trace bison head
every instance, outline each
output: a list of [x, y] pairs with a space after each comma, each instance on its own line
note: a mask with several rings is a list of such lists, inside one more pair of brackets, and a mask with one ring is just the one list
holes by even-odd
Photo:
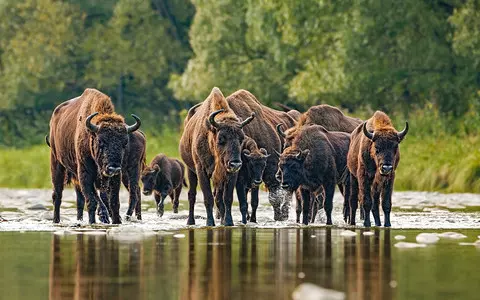
[[142, 173], [141, 175], [141, 179], [143, 186], [143, 194], [147, 196], [151, 195], [154, 189], [155, 189], [157, 178], [160, 172], [160, 167], [156, 164], [152, 167], [146, 167]]
[[86, 128], [91, 134], [90, 145], [92, 153], [99, 170], [100, 174], [106, 177], [111, 177], [120, 174], [124, 155], [128, 144], [129, 139], [128, 134], [137, 130], [141, 126], [141, 121], [137, 116], [133, 115], [132, 116], [136, 121], [135, 125], [129, 126], [125, 125], [123, 119], [115, 115], [109, 115], [104, 117], [100, 120], [98, 126], [90, 122], [99, 113], [97, 112], [87, 117], [86, 122]]
[[252, 181], [247, 183], [247, 186], [254, 188], [259, 186], [262, 182], [262, 178], [265, 167], [266, 167], [267, 159], [270, 156], [264, 148], [259, 149], [259, 150], [251, 152], [245, 148], [242, 152], [242, 157], [243, 165], [247, 172], [248, 178]]
[[281, 154], [279, 162], [279, 168], [276, 175], [277, 178], [281, 183], [282, 188], [289, 191], [293, 191], [297, 189], [304, 181], [305, 177], [304, 170], [305, 170], [304, 165], [305, 160], [311, 151], [307, 150], [294, 149], [291, 147], [289, 147]]
[[409, 128], [407, 121], [405, 127], [402, 131], [398, 132], [390, 127], [383, 128], [373, 132], [370, 132], [367, 128], [367, 122], [363, 122], [363, 133], [368, 139], [372, 141], [372, 145], [370, 149], [370, 154], [373, 158], [380, 174], [385, 176], [390, 174], [394, 171], [396, 160], [398, 156], [398, 145], [404, 138], [408, 132]]
[[239, 171], [242, 165], [241, 154], [241, 147], [245, 136], [242, 128], [251, 122], [254, 118], [254, 114], [242, 122], [240, 122], [230, 117], [223, 122], [218, 122], [215, 120], [215, 116], [225, 111], [224, 108], [211, 113], [207, 121], [208, 127], [213, 134], [213, 146], [215, 150], [215, 155], [229, 173], [234, 173]]

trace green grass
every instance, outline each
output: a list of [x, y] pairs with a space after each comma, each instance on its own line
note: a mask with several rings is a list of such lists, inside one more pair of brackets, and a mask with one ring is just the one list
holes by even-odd
[[[480, 193], [480, 138], [477, 134], [480, 130], [480, 120], [476, 113], [468, 115], [460, 120], [441, 117], [435, 109], [428, 109], [415, 111], [409, 114], [410, 131], [406, 138], [401, 144], [401, 161], [397, 171], [395, 190], [414, 190], [452, 192], [469, 192]], [[42, 144], [31, 148], [19, 149], [0, 148], [0, 187], [19, 188], [51, 188], [49, 165], [49, 148]], [[180, 135], [177, 128], [158, 131], [147, 131], [147, 163], [158, 153], [164, 153], [169, 156], [179, 158], [178, 149], [178, 142]], [[393, 116], [394, 123], [399, 129], [403, 128], [404, 116]]]

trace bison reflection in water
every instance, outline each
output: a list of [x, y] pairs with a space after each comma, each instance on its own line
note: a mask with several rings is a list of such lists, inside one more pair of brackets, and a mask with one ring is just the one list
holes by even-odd
[[142, 173], [141, 179], [143, 184], [143, 194], [147, 196], [153, 193], [155, 198], [157, 209], [157, 213], [160, 217], [163, 216], [164, 210], [164, 201], [168, 194], [171, 198], [173, 206], [173, 212], [178, 214], [179, 199], [182, 189], [182, 185], [187, 186], [184, 178], [185, 168], [183, 164], [178, 160], [169, 158], [163, 154], [158, 154], [144, 170]]
[[[65, 102], [56, 107], [50, 120], [51, 172], [53, 187], [54, 216], [53, 221], [57, 224], [60, 220], [60, 206], [66, 177], [77, 181], [88, 204], [89, 223], [95, 223], [95, 216], [97, 205], [101, 205], [100, 220], [105, 223], [109, 222], [107, 210], [112, 210], [112, 222], [116, 224], [121, 223], [119, 212], [119, 199], [120, 177], [124, 158], [129, 140], [128, 134], [137, 130], [140, 126], [140, 120], [133, 115], [137, 122], [132, 127], [125, 124], [123, 117], [115, 113], [113, 104], [108, 96], [94, 89], [86, 89], [82, 95], [74, 99]], [[108, 209], [98, 195], [95, 186], [96, 180], [101, 182], [97, 185], [104, 186], [109, 197]]]
[[233, 194], [238, 172], [242, 166], [241, 155], [241, 146], [245, 136], [242, 129], [254, 119], [254, 114], [241, 121], [231, 109], [224, 96], [218, 88], [213, 88], [210, 94], [207, 98], [186, 123], [179, 145], [181, 155], [188, 168], [189, 188], [189, 215], [187, 224], [191, 225], [195, 224], [194, 211], [197, 184], [199, 183], [203, 193], [207, 214], [206, 226], [214, 226], [213, 206], [214, 200], [210, 180], [212, 178], [223, 225], [233, 226], [233, 221], [231, 213]]
[[351, 182], [350, 211], [350, 224], [355, 226], [355, 216], [358, 199], [365, 211], [364, 227], [371, 227], [370, 216], [370, 209], [373, 215], [376, 226], [381, 226], [379, 211], [379, 205], [381, 200], [384, 214], [384, 227], [391, 227], [390, 216], [391, 207], [392, 205], [391, 200], [395, 176], [395, 172], [400, 160], [400, 156], [399, 145], [403, 140], [408, 132], [408, 123], [406, 123], [405, 129], [400, 132], [396, 131], [389, 117], [381, 111], [377, 111], [370, 119], [355, 129], [351, 137], [351, 144], [348, 155], [348, 167], [352, 175]]

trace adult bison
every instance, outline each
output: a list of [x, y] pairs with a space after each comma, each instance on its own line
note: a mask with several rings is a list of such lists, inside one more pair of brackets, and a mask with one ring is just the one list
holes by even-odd
[[109, 222], [106, 206], [98, 195], [94, 184], [99, 179], [101, 185], [105, 187], [111, 199], [112, 222], [116, 224], [121, 223], [119, 212], [119, 199], [120, 175], [129, 139], [129, 134], [137, 130], [141, 123], [139, 118], [133, 115], [137, 122], [129, 127], [120, 115], [116, 114], [111, 99], [106, 95], [95, 89], [86, 89], [81, 96], [64, 102], [55, 108], [50, 121], [50, 143], [51, 149], [50, 162], [53, 191], [52, 197], [54, 205], [54, 223], [58, 223], [60, 219], [60, 208], [63, 190], [67, 174], [78, 181], [82, 193], [87, 200], [89, 219], [89, 223], [95, 223], [95, 214], [98, 203], [101, 207], [100, 220], [105, 223]]
[[283, 188], [293, 191], [301, 187], [301, 195], [303, 202], [303, 223], [308, 225], [309, 219], [311, 192], [316, 196], [324, 191], [325, 195], [325, 200], [324, 207], [327, 218], [327, 225], [332, 224], [331, 214], [333, 206], [333, 198], [335, 187], [337, 183], [342, 190], [345, 183], [343, 174], [346, 169], [348, 148], [349, 150], [350, 136], [348, 133], [327, 131], [324, 127], [317, 125], [312, 125], [299, 128], [291, 146], [286, 148], [281, 155], [279, 165], [279, 173]]
[[215, 87], [205, 101], [195, 111], [186, 123], [180, 142], [179, 149], [183, 160], [188, 167], [189, 189], [189, 215], [187, 225], [195, 224], [194, 211], [197, 185], [199, 181], [204, 198], [207, 215], [206, 226], [214, 226], [213, 207], [214, 201], [209, 179], [213, 179], [213, 185], [219, 198], [219, 208], [222, 218], [222, 223], [229, 226], [233, 225], [231, 213], [231, 208], [233, 197], [233, 190], [235, 186], [238, 172], [242, 166], [241, 155], [241, 148], [245, 135], [242, 129], [254, 119], [253, 114], [241, 121], [230, 107], [220, 90]]
[[365, 212], [364, 227], [371, 227], [370, 216], [371, 209], [376, 226], [381, 226], [379, 211], [379, 204], [381, 198], [384, 215], [384, 227], [390, 227], [391, 198], [395, 176], [395, 171], [398, 165], [400, 158], [399, 145], [409, 131], [408, 122], [406, 122], [405, 127], [402, 131], [398, 132], [395, 129], [389, 117], [384, 113], [380, 111], [376, 111], [370, 119], [356, 128], [353, 132], [351, 138], [351, 146], [348, 153], [348, 167], [351, 174], [351, 184], [352, 188], [350, 198], [350, 218], [349, 223], [355, 226], [355, 217], [357, 205], [357, 198], [363, 206]]
[[[130, 219], [134, 209], [138, 220], [142, 220], [141, 211], [141, 196], [139, 184], [140, 175], [146, 164], [146, 141], [145, 134], [139, 130], [138, 130], [129, 134], [129, 139], [128, 144], [123, 161], [122, 170], [122, 182], [129, 192], [129, 206], [126, 213], [126, 220]], [[75, 179], [75, 175], [66, 173], [65, 185], [73, 184], [76, 193], [77, 213], [77, 220], [83, 220], [83, 215], [85, 203], [85, 198], [82, 193], [79, 181]], [[102, 178], [102, 174], [97, 174], [96, 186], [100, 193], [100, 197], [107, 210], [102, 212], [103, 206], [98, 206], [99, 214], [109, 214], [112, 218], [112, 214], [108, 191], [105, 186], [101, 186]], [[47, 144], [50, 148], [49, 134], [45, 138]]]
[[269, 192], [269, 201], [273, 207], [274, 211], [274, 220], [287, 220], [291, 196], [290, 192], [286, 194], [275, 177], [277, 171], [279, 156], [275, 154], [283, 148], [283, 142], [276, 133], [275, 125], [281, 123], [291, 126], [295, 125], [295, 120], [287, 113], [270, 108], [261, 104], [254, 95], [245, 90], [239, 90], [227, 97], [227, 101], [232, 110], [240, 117], [245, 118], [255, 112], [255, 118], [249, 126], [245, 128], [245, 134], [254, 140], [259, 148], [264, 148], [270, 155], [267, 160], [267, 164], [263, 174], [263, 180]]

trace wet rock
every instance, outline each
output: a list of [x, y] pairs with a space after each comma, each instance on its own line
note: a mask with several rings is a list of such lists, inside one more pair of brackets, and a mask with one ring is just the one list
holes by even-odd
[[426, 247], [426, 244], [422, 244], [406, 242], [399, 242], [394, 245], [397, 248], [409, 249], [410, 248], [422, 248]]
[[460, 239], [467, 238], [467, 236], [463, 234], [455, 232], [443, 232], [445, 233], [441, 233], [437, 235], [442, 238], [456, 239]]
[[420, 233], [420, 234], [416, 236], [416, 240], [418, 243], [425, 244], [433, 244], [438, 242], [439, 240], [439, 238], [437, 234], [433, 233]]
[[42, 204], [38, 203], [38, 204], [33, 205], [27, 208], [29, 210], [48, 210], [47, 207], [46, 207]]
[[375, 233], [370, 231], [367, 231], [363, 232], [363, 235], [366, 236], [373, 236], [374, 234]]
[[47, 211], [39, 215], [39, 218], [42, 220], [53, 221], [53, 212]]
[[402, 235], [396, 235], [395, 238], [397, 240], [402, 240], [406, 239], [406, 237]]
[[356, 232], [348, 230], [343, 230], [340, 234], [341, 236], [350, 237], [356, 236], [357, 234]]
[[346, 298], [345, 293], [329, 289], [324, 288], [311, 283], [302, 283], [296, 288], [292, 294], [292, 298], [295, 300], [342, 300]]
[[174, 234], [173, 237], [176, 238], [185, 238], [185, 234]]

